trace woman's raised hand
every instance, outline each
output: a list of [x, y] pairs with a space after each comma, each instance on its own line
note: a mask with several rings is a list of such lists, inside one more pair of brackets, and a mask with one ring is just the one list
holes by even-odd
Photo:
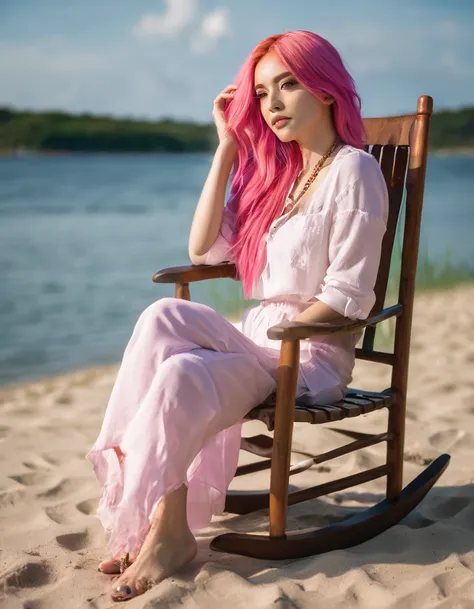
[[236, 147], [236, 143], [234, 138], [228, 128], [224, 114], [224, 110], [227, 103], [233, 99], [236, 91], [236, 85], [229, 85], [214, 99], [212, 116], [216, 126], [220, 144], [227, 143]]

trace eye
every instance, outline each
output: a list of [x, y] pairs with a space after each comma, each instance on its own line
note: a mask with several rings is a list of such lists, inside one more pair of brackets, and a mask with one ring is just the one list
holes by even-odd
[[[281, 86], [282, 89], [288, 85], [290, 87], [294, 86], [298, 84], [297, 81], [293, 80], [287, 80], [289, 81], [285, 81]], [[258, 99], [263, 99], [266, 95], [266, 93], [264, 92], [257, 92], [254, 96]]]

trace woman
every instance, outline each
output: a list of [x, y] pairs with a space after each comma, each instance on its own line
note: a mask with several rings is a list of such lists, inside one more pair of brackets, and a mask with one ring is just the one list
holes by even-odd
[[[98, 512], [110, 535], [109, 545], [113, 558], [101, 563], [99, 569], [106, 573], [123, 573], [113, 585], [113, 600], [131, 599], [186, 565], [196, 555], [196, 542], [192, 532], [207, 525], [214, 514], [223, 512], [226, 491], [236, 471], [240, 444], [241, 422], [246, 413], [275, 390], [280, 345], [265, 336], [270, 326], [291, 321], [307, 323], [335, 320], [342, 317], [365, 319], [375, 302], [374, 288], [388, 211], [385, 181], [374, 158], [362, 150], [364, 134], [358, 95], [337, 51], [325, 40], [309, 31], [295, 31], [267, 38], [256, 47], [241, 68], [235, 86], [228, 87], [215, 99], [213, 115], [220, 140], [196, 210], [189, 238], [189, 252], [192, 264], [213, 264], [229, 259], [236, 263], [246, 296], [261, 300], [260, 304], [244, 313], [242, 333], [208, 306], [166, 297], [154, 303], [141, 314], [125, 352], [98, 440], [88, 455], [103, 490]], [[339, 337], [318, 337], [302, 342], [298, 394], [313, 403], [340, 400], [350, 383], [358, 334]], [[232, 168], [231, 197], [224, 209], [225, 190]]]

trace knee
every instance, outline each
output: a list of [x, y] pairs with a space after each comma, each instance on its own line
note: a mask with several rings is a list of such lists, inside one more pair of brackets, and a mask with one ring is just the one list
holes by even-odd
[[171, 297], [164, 297], [154, 302], [145, 309], [140, 316], [139, 321], [141, 324], [145, 323], [154, 322], [157, 320], [168, 318], [174, 313], [179, 305], [179, 299]]
[[159, 367], [158, 374], [165, 382], [163, 387], [170, 391], [175, 398], [185, 393], [187, 398], [193, 400], [196, 396], [198, 391], [202, 390], [207, 380], [208, 381], [205, 368], [199, 358], [189, 352], [183, 352], [174, 354], [167, 358]]
[[176, 307], [177, 302], [179, 299], [171, 297], [165, 297], [156, 301], [150, 305], [144, 310], [143, 315], [155, 317], [158, 317], [171, 311]]

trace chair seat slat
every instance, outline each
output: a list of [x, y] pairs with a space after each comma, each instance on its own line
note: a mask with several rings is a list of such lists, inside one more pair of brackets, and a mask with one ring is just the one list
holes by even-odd
[[[351, 418], [390, 406], [395, 401], [395, 395], [388, 389], [382, 392], [365, 391], [357, 389], [349, 389], [345, 398], [337, 403], [311, 406], [307, 404], [300, 398], [295, 401], [295, 422], [304, 422], [312, 424], [322, 424], [341, 420], [345, 418]], [[250, 411], [246, 416], [245, 420], [259, 420], [265, 423], [270, 432], [274, 427], [276, 394], [272, 393], [264, 402]]]

